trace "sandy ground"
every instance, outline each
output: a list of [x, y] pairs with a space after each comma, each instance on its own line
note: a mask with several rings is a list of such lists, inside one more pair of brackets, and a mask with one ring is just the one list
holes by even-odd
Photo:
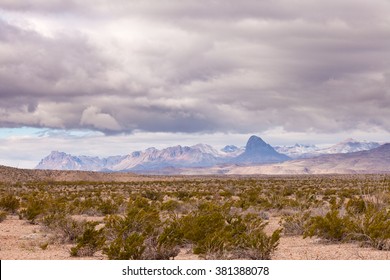
[[[9, 216], [0, 225], [0, 259], [6, 260], [17, 260], [30, 259], [47, 260], [52, 259], [56, 260], [71, 259], [92, 259], [96, 260], [105, 259], [105, 256], [96, 253], [96, 256], [87, 258], [75, 258], [70, 256], [69, 250], [72, 245], [57, 244], [52, 242], [52, 236], [43, 230], [41, 226], [30, 224], [24, 220], [19, 220], [17, 216]], [[303, 239], [299, 236], [282, 236], [279, 246], [272, 259], [287, 260], [321, 260], [325, 259], [330, 260], [334, 259], [349, 260], [376, 260], [383, 259], [390, 260], [390, 252], [361, 247], [357, 244], [328, 244], [316, 239]], [[176, 259], [198, 259], [197, 255], [191, 254], [189, 249], [182, 249]], [[278, 227], [277, 219], [271, 219], [268, 232]], [[49, 245], [45, 248], [45, 244]]]

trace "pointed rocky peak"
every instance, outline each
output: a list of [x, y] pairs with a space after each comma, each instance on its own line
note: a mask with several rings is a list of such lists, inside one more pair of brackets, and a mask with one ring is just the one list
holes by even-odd
[[236, 157], [235, 160], [236, 163], [246, 163], [244, 164], [260, 163], [281, 162], [289, 159], [289, 157], [285, 155], [279, 153], [270, 145], [263, 141], [260, 137], [256, 136], [251, 136], [248, 141], [245, 148], [245, 152]]
[[254, 135], [252, 136], [251, 136], [247, 142], [245, 149], [246, 152], [255, 152], [261, 150], [262, 150], [265, 148], [269, 148], [274, 149], [260, 138], [260, 137]]

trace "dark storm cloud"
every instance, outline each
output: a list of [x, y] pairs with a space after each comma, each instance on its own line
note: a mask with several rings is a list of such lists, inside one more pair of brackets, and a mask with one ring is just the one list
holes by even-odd
[[[0, 122], [2, 126], [34, 126], [66, 128], [89, 128], [110, 133], [129, 132], [134, 130], [180, 132], [249, 132], [281, 127], [289, 131], [335, 132], [352, 129], [366, 130], [375, 127], [390, 131], [390, 93], [389, 89], [390, 66], [390, 37], [389, 2], [384, 0], [366, 1], [286, 1], [206, 1], [19, 1], [0, 1], [0, 7], [9, 18], [0, 22]], [[19, 24], [23, 12], [27, 23]]]

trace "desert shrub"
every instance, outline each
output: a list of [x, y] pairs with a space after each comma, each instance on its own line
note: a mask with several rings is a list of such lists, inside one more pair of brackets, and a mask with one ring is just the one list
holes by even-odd
[[5, 220], [7, 216], [7, 212], [0, 210], [0, 223], [4, 221]]
[[159, 192], [151, 190], [145, 190], [142, 194], [143, 197], [153, 201], [161, 201], [163, 198], [163, 194]]
[[348, 234], [348, 226], [350, 223], [349, 219], [345, 217], [341, 217], [338, 209], [333, 208], [332, 210], [328, 212], [325, 216], [319, 216], [311, 217], [307, 224], [304, 234], [304, 238], [307, 237], [317, 236], [326, 240], [333, 241], [341, 241], [345, 239]]
[[279, 243], [280, 236], [281, 230], [277, 230], [273, 232], [271, 236], [269, 236], [262, 230], [256, 230], [245, 235], [244, 241], [241, 245], [241, 249], [240, 253], [241, 257], [248, 258], [254, 260], [267, 260], [271, 259], [272, 253], [276, 250]]
[[192, 213], [184, 217], [182, 221], [182, 230], [184, 234], [184, 238], [195, 243], [201, 242], [208, 236], [213, 234], [223, 228], [225, 224], [224, 218], [222, 214], [218, 212], [212, 212], [208, 213], [196, 212], [197, 213]]
[[42, 221], [42, 224], [48, 228], [53, 230], [57, 228], [61, 221], [66, 218], [66, 217], [65, 213], [49, 213], [44, 216], [43, 217], [41, 221]]
[[[258, 188], [251, 188], [247, 190], [241, 195], [241, 200], [238, 205], [241, 208], [245, 210], [252, 206], [261, 207], [259, 208], [266, 209], [270, 209], [274, 207], [273, 203], [271, 198], [267, 198], [263, 196], [261, 190]], [[278, 198], [275, 196], [273, 196], [274, 199]]]
[[174, 259], [178, 254], [180, 250], [177, 242], [172, 238], [165, 238], [166, 236], [159, 232], [155, 232], [155, 234], [149, 235], [145, 240], [145, 246], [146, 244], [145, 250], [143, 256], [144, 259], [157, 260], [163, 260]]
[[346, 209], [349, 215], [359, 215], [365, 212], [366, 210], [366, 208], [367, 202], [365, 201], [361, 198], [354, 198], [350, 200], [349, 200], [346, 205]]
[[174, 236], [180, 237], [182, 242], [194, 244], [193, 251], [195, 254], [199, 254], [206, 258], [210, 255], [214, 256], [214, 257], [223, 255], [230, 243], [230, 236], [226, 221], [227, 210], [211, 203], [204, 203], [199, 206], [197, 210], [183, 217], [177, 221]]
[[108, 215], [117, 213], [120, 206], [110, 199], [106, 199], [104, 200], [103, 200], [98, 204], [97, 209], [104, 215]]
[[44, 215], [45, 211], [49, 210], [48, 209], [48, 203], [46, 199], [44, 198], [38, 198], [34, 196], [30, 196], [27, 201], [26, 208], [25, 208], [20, 211], [22, 217], [27, 219], [30, 223], [34, 224], [38, 218]]
[[305, 230], [306, 223], [307, 223], [310, 217], [310, 213], [311, 212], [308, 211], [304, 212], [300, 212], [290, 215], [284, 215], [281, 220], [280, 223], [283, 229], [283, 233], [286, 235], [290, 236], [297, 235], [303, 235]]
[[172, 238], [167, 235], [169, 227], [171, 230], [173, 226], [168, 223], [163, 229], [163, 224], [159, 218], [159, 214], [155, 207], [149, 204], [145, 198], [137, 198], [129, 202], [128, 208], [125, 216], [114, 215], [106, 217], [105, 221], [106, 223], [104, 230], [108, 242], [103, 249], [103, 253], [107, 255], [109, 259], [167, 259], [175, 257], [179, 252], [177, 247]]
[[114, 239], [108, 246], [103, 249], [103, 251], [107, 256], [111, 260], [138, 260], [142, 259], [142, 255], [145, 249], [144, 242], [145, 238], [142, 234], [135, 232], [128, 234]]
[[164, 244], [164, 246], [174, 247], [180, 245], [184, 244], [184, 233], [182, 227], [182, 219], [178, 219], [176, 216], [172, 216], [164, 223], [165, 225], [159, 237], [158, 241], [160, 244]]
[[177, 201], [173, 200], [169, 200], [165, 202], [161, 205], [161, 210], [172, 211], [176, 210], [179, 206], [181, 204]]
[[380, 250], [390, 250], [390, 212], [386, 211], [386, 209], [380, 209], [376, 208], [373, 204], [367, 204], [364, 212], [359, 215], [355, 215], [351, 217], [352, 223], [350, 227], [350, 239], [360, 241], [368, 245]]
[[390, 250], [390, 214], [385, 208], [378, 208], [376, 204], [364, 200], [360, 198], [355, 198], [348, 201], [346, 208], [346, 214], [342, 217], [339, 211], [333, 207], [324, 217], [320, 216], [312, 217], [306, 226], [304, 237], [311, 236], [309, 237], [316, 236], [332, 241], [341, 241], [346, 242], [355, 241], [359, 241], [366, 245], [368, 245], [380, 250]]
[[63, 243], [72, 243], [76, 242], [77, 238], [82, 235], [86, 228], [88, 228], [90, 222], [82, 221], [77, 221], [66, 215], [57, 213], [58, 214], [51, 214], [46, 216], [42, 218], [42, 223], [57, 234], [57, 238]]
[[20, 202], [18, 198], [11, 194], [7, 194], [0, 198], [0, 209], [2, 209], [11, 213], [16, 213], [20, 205]]
[[183, 191], [181, 190], [176, 193], [177, 198], [181, 201], [187, 201], [191, 198], [191, 194], [187, 191]]
[[259, 259], [266, 260], [271, 259], [272, 253], [276, 250], [279, 243], [281, 230], [279, 229], [275, 230], [270, 236], [265, 233], [264, 230], [268, 223], [264, 221], [254, 214], [248, 214], [241, 220], [245, 226], [245, 231], [240, 234], [234, 238], [234, 244], [236, 245], [234, 253], [236, 257], [253, 259]]
[[230, 213], [230, 204], [218, 205], [211, 203], [204, 203], [199, 205], [198, 209], [183, 217], [176, 220], [172, 227], [166, 228], [170, 237], [175, 239], [176, 244], [188, 243], [193, 245], [193, 252], [206, 259], [246, 258], [257, 259], [269, 259], [272, 253], [278, 245], [280, 231], [276, 231], [272, 236], [267, 236], [264, 231], [264, 228], [267, 224], [261, 218], [259, 213], [253, 214], [249, 214], [243, 217], [238, 214], [234, 214]]
[[98, 223], [96, 222], [87, 222], [84, 224], [84, 228], [81, 235], [77, 237], [76, 242], [77, 240], [76, 246], [71, 248], [71, 256], [91, 256], [102, 248], [104, 244], [105, 240], [103, 233], [103, 229], [97, 230], [95, 228]]
[[205, 259], [225, 259], [229, 257], [230, 251], [233, 248], [231, 244], [231, 237], [230, 232], [225, 227], [220, 230], [207, 235], [203, 240], [199, 241], [193, 251], [194, 253], [199, 255]]

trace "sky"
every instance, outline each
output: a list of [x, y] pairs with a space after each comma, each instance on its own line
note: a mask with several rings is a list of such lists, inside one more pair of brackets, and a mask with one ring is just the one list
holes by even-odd
[[314, 144], [333, 144], [351, 136], [359, 140], [390, 142], [390, 0], [245, 0], [241, 1], [231, 0], [82, 0], [0, 0], [0, 164], [28, 168], [32, 168], [53, 149], [79, 155], [103, 156], [125, 154], [152, 146], [160, 148], [178, 144], [185, 145], [205, 143], [220, 147], [229, 144], [243, 146], [251, 134], [258, 135], [271, 145]]

